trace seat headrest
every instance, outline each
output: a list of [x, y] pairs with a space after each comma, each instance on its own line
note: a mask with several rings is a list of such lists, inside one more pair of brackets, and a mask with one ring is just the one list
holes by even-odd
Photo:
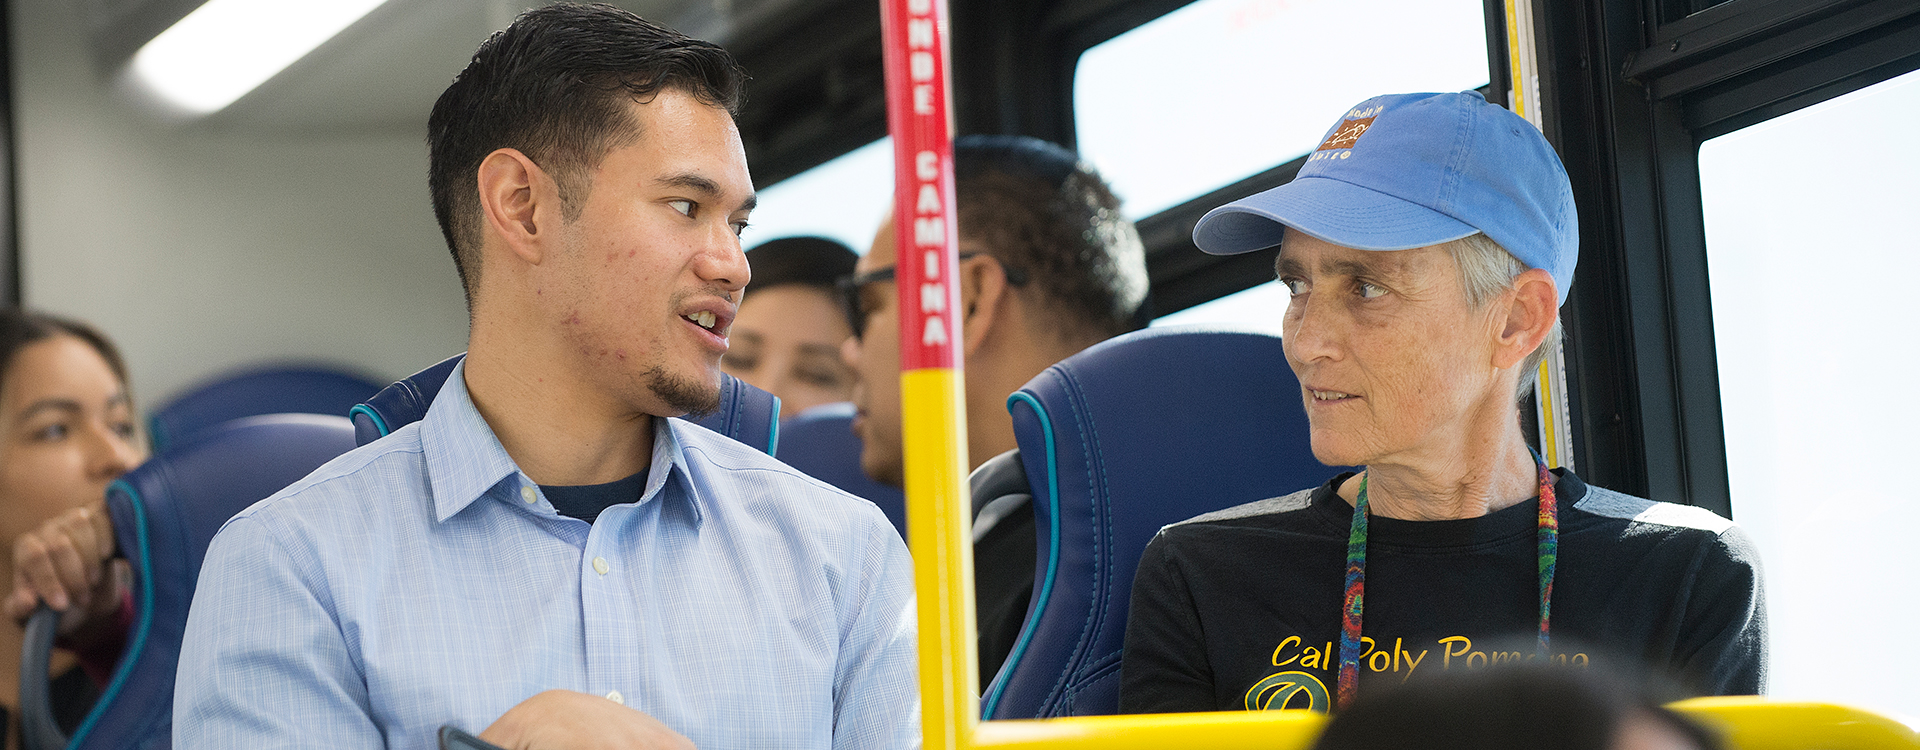
[[353, 429], [346, 417], [314, 414], [272, 414], [233, 420], [198, 433], [165, 454], [156, 456], [109, 485], [106, 501], [119, 546], [133, 568], [136, 621], [109, 684], [70, 742], [70, 748], [164, 747], [171, 723], [173, 690], [182, 636], [202, 563], [213, 535], [236, 513], [294, 483], [354, 446]]
[[417, 373], [385, 387], [364, 402], [352, 407], [349, 414], [354, 427], [356, 440], [359, 445], [365, 445], [424, 417], [432, 402], [455, 368], [464, 358], [465, 354], [461, 352]]
[[288, 366], [262, 368], [227, 374], [193, 388], [153, 412], [148, 421], [149, 432], [155, 452], [164, 452], [200, 431], [240, 417], [278, 413], [309, 413], [340, 416], [382, 388], [379, 383], [360, 376], [321, 367]]
[[1117, 708], [1118, 668], [1132, 583], [1140, 554], [1159, 528], [1194, 516], [1311, 487], [1336, 471], [1313, 459], [1299, 387], [1276, 335], [1190, 326], [1137, 331], [1093, 346], [1044, 371], [1008, 400], [1017, 440], [1035, 498], [1037, 558], [1035, 592], [1020, 639], [982, 703], [992, 719], [1113, 713]]

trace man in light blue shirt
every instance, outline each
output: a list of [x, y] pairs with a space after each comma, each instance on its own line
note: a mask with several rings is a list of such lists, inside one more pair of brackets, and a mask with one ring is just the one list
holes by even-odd
[[441, 724], [460, 726], [506, 748], [895, 748], [919, 744], [912, 587], [906, 550], [879, 510], [735, 442], [673, 417], [717, 404], [720, 358], [748, 268], [737, 237], [754, 197], [732, 112], [742, 77], [725, 52], [605, 6], [561, 5], [530, 11], [487, 42], [436, 105], [428, 126], [434, 205], [467, 291], [472, 324], [469, 353], [420, 422], [340, 458], [229, 522], [209, 549], [182, 650], [175, 709], [177, 748], [430, 748]]

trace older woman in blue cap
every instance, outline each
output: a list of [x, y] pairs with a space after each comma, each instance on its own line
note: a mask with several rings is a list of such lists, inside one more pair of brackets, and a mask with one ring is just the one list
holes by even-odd
[[1214, 209], [1195, 227], [1195, 242], [1208, 253], [1227, 254], [1280, 247], [1275, 271], [1291, 295], [1283, 326], [1286, 356], [1300, 382], [1315, 456], [1327, 465], [1363, 467], [1312, 488], [1192, 519], [1163, 529], [1143, 554], [1135, 584], [1122, 673], [1122, 709], [1131, 712], [1338, 708], [1367, 683], [1404, 681], [1413, 675], [1530, 660], [1664, 675], [1693, 693], [1756, 693], [1765, 681], [1765, 634], [1758, 559], [1750, 542], [1730, 521], [1701, 509], [1637, 498], [1586, 484], [1569, 471], [1548, 469], [1522, 436], [1519, 408], [1538, 364], [1560, 337], [1558, 311], [1573, 280], [1578, 248], [1577, 218], [1568, 177], [1550, 146], [1529, 122], [1468, 92], [1377, 96], [1345, 112], [1291, 183]]

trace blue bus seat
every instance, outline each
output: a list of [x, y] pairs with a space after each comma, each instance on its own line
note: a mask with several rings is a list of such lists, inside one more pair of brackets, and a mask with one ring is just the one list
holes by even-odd
[[856, 410], [853, 404], [841, 402], [822, 405], [807, 410], [786, 421], [781, 428], [783, 438], [776, 457], [790, 466], [847, 492], [875, 503], [905, 539], [905, 500], [900, 489], [872, 481], [861, 468], [862, 440], [850, 429]]
[[[358, 444], [365, 445], [423, 417], [454, 368], [465, 357], [463, 352], [388, 386], [363, 402], [352, 406], [348, 413], [353, 423]], [[691, 421], [772, 455], [776, 450], [780, 436], [779, 399], [772, 394], [722, 373], [720, 406], [713, 412]]]
[[1161, 527], [1204, 513], [1316, 486], [1337, 471], [1314, 460], [1298, 383], [1285, 360], [1279, 338], [1268, 334], [1198, 327], [1172, 327], [1138, 331], [1095, 345], [1049, 368], [1008, 399], [1021, 456], [1033, 491], [1037, 549], [1035, 587], [1018, 641], [983, 699], [983, 715], [991, 720], [1110, 714], [1117, 711], [1121, 651], [1135, 569], [1143, 549]]
[[173, 693], [182, 637], [202, 562], [212, 537], [232, 515], [294, 483], [355, 446], [352, 426], [344, 416], [313, 414], [269, 414], [233, 420], [204, 430], [110, 484], [106, 500], [120, 549], [132, 565], [135, 620], [124, 652], [98, 702], [74, 733], [68, 749], [170, 748]]
[[309, 413], [339, 416], [382, 388], [378, 382], [359, 376], [321, 367], [271, 366], [223, 375], [176, 397], [152, 413], [147, 423], [154, 452], [163, 452], [188, 439], [196, 432], [242, 417], [280, 413]]

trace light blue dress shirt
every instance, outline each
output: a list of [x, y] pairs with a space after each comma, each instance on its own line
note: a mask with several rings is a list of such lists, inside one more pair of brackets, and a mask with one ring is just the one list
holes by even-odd
[[757, 451], [680, 419], [657, 419], [649, 481], [639, 502], [610, 507], [592, 524], [559, 515], [506, 453], [469, 398], [462, 367], [456, 369], [422, 421], [334, 460], [299, 482], [238, 515], [215, 537], [203, 565], [176, 678], [175, 748], [433, 748], [438, 727], [449, 722], [477, 734], [515, 704], [556, 687], [604, 696], [654, 716], [705, 750], [729, 748], [906, 748], [920, 745], [914, 609], [909, 557], [895, 530], [875, 506], [798, 472]]

